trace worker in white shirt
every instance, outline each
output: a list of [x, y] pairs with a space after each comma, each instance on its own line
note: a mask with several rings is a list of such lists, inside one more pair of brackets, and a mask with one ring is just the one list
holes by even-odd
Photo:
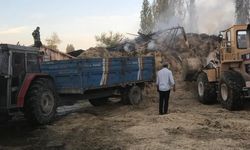
[[159, 114], [162, 115], [167, 114], [168, 112], [168, 107], [170, 92], [172, 88], [175, 93], [175, 83], [172, 72], [168, 69], [169, 65], [166, 61], [164, 64], [163, 62], [163, 68], [159, 71], [158, 71], [157, 75], [157, 79], [156, 83], [157, 85], [157, 89], [159, 93]]

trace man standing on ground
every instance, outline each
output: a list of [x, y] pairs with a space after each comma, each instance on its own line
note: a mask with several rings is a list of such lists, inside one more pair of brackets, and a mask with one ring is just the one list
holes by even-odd
[[167, 114], [168, 112], [168, 108], [170, 92], [173, 87], [173, 91], [175, 92], [175, 84], [172, 72], [168, 69], [169, 64], [168, 63], [164, 63], [163, 65], [163, 69], [159, 70], [157, 74], [157, 82], [156, 80], [157, 87], [157, 91], [158, 89], [160, 99], [159, 100], [159, 114], [162, 115]]
[[32, 35], [34, 39], [34, 47], [40, 48], [42, 45], [40, 38], [40, 27], [38, 27], [33, 31]]

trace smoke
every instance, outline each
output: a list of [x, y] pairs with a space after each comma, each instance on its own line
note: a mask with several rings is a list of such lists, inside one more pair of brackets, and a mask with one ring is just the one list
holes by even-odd
[[200, 0], [196, 2], [197, 8], [197, 14], [198, 16], [197, 21], [199, 33], [218, 34], [218, 32], [227, 28], [233, 25], [235, 21], [235, 9], [234, 0], [219, 0], [221, 1], [215, 0]]
[[[179, 0], [177, 1], [173, 1], [170, 6], [165, 12], [161, 14], [161, 18], [166, 18], [165, 20], [163, 19], [155, 25], [154, 31], [162, 30], [163, 29], [170, 28], [174, 26], [183, 26], [187, 32], [194, 33], [200, 33], [217, 34], [219, 31], [229, 27], [234, 24], [235, 20], [235, 9], [234, 0], [219, 0], [221, 1], [215, 0]], [[172, 13], [171, 17], [168, 15]]]
[[[185, 22], [186, 14], [187, 14], [186, 1], [189, 1], [187, 0], [179, 0], [177, 1], [173, 0], [169, 0], [163, 3], [166, 5], [158, 11], [160, 11], [160, 14], [155, 25], [154, 30], [155, 31], [163, 30], [171, 27], [180, 25], [183, 26]], [[158, 5], [160, 5], [159, 3]]]

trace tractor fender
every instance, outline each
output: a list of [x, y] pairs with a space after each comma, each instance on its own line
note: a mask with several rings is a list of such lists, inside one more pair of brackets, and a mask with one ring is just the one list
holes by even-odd
[[33, 80], [40, 77], [47, 78], [52, 78], [49, 75], [40, 73], [30, 73], [26, 74], [25, 78], [21, 87], [18, 94], [17, 99], [17, 107], [22, 108], [24, 105], [25, 97]]

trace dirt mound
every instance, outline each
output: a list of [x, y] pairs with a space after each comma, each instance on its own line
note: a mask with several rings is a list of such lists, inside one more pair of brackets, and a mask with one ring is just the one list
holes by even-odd
[[91, 48], [90, 48], [82, 53], [82, 54], [79, 55], [78, 58], [113, 58], [117, 57], [130, 56], [131, 54], [125, 52], [119, 51], [108, 51], [106, 48], [102, 47], [93, 47]]

